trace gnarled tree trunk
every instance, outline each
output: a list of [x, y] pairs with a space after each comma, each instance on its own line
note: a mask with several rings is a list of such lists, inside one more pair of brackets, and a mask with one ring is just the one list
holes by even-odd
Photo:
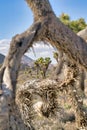
[[[23, 54], [32, 46], [34, 42], [39, 41], [47, 41], [58, 49], [63, 51], [63, 52], [67, 54], [68, 57], [76, 63], [82, 65], [86, 70], [87, 68], [87, 45], [85, 41], [80, 37], [78, 36], [62, 23], [60, 21], [55, 15], [50, 5], [49, 0], [26, 0], [26, 1], [30, 7], [33, 12], [34, 16], [34, 22], [30, 28], [28, 30], [21, 34], [17, 35], [12, 39], [8, 55], [7, 56], [0, 71], [0, 82], [2, 82], [2, 78], [3, 80], [3, 81], [9, 91], [8, 98], [7, 98], [9, 109], [9, 119], [14, 118], [13, 113], [14, 113], [13, 108], [15, 104], [15, 97], [16, 85], [16, 81], [18, 74], [19, 67], [20, 65], [20, 61]], [[9, 130], [11, 126], [12, 127], [13, 126], [9, 125]], [[11, 129], [13, 130], [13, 128]], [[1, 83], [0, 84], [1, 86]]]
[[54, 74], [54, 79], [58, 80], [56, 79], [58, 79], [58, 75], [61, 73], [63, 65], [64, 65], [64, 61], [63, 52], [59, 51], [58, 50], [59, 53], [57, 66]]

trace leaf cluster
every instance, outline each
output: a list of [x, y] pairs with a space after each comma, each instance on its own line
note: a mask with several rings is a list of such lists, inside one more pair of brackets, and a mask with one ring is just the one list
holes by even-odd
[[61, 21], [62, 22], [66, 25], [72, 30], [76, 33], [77, 33], [82, 30], [87, 26], [87, 24], [84, 19], [85, 18], [80, 18], [76, 20], [71, 20], [69, 15], [64, 13], [62, 13], [59, 17], [59, 18]]

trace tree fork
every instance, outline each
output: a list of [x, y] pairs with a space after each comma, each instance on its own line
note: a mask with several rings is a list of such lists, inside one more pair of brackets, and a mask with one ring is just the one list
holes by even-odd
[[[60, 21], [55, 15], [49, 3], [49, 0], [26, 0], [28, 4], [33, 12], [34, 16], [34, 19], [39, 20], [41, 20], [42, 21], [47, 19], [47, 25], [45, 29], [47, 30], [46, 32], [45, 39], [54, 46], [59, 49], [66, 53], [70, 59], [79, 64], [83, 66], [87, 69], [87, 45], [83, 39], [75, 34], [74, 32], [62, 23]], [[44, 11], [46, 12], [44, 15]]]
[[[59, 21], [59, 20], [55, 15], [53, 12], [48, 0], [41, 0], [43, 1], [37, 0], [26, 0], [29, 5], [31, 8], [34, 14], [34, 18], [36, 22], [36, 23], [41, 22], [46, 26], [42, 27], [41, 27], [39, 23], [39, 28], [38, 34], [34, 40], [33, 38], [32, 40], [33, 43], [35, 39], [39, 40], [45, 40], [49, 41], [52, 45], [66, 53], [71, 59], [74, 59], [74, 62], [80, 63], [80, 64], [86, 68], [87, 68], [87, 45], [83, 39], [79, 37], [67, 27]], [[10, 87], [12, 86], [11, 84], [14, 83], [14, 87], [16, 83], [13, 82], [16, 81], [18, 68], [19, 68], [20, 60], [22, 56], [28, 49], [31, 45], [32, 44], [28, 44], [28, 40], [30, 40], [31, 42], [31, 37], [33, 36], [29, 36], [29, 34], [32, 35], [32, 32], [28, 30], [27, 31], [19, 35], [17, 35], [12, 39], [10, 49], [8, 55], [5, 60], [5, 65], [8, 66], [9, 69], [12, 74], [10, 74], [10, 75], [12, 79], [12, 75], [14, 72], [14, 79], [12, 83], [10, 83]], [[31, 27], [32, 29], [33, 27], [33, 31], [35, 31], [35, 26]], [[38, 32], [36, 31], [35, 33], [33, 32], [35, 34]], [[43, 30], [42, 32], [41, 34], [41, 30]], [[17, 61], [15, 60], [19, 60], [19, 62]], [[44, 12], [45, 10], [45, 14]], [[16, 62], [16, 66], [15, 64]], [[35, 22], [34, 23], [35, 25]]]
[[[17, 77], [20, 64], [21, 58], [26, 51], [32, 46], [34, 41], [45, 40], [49, 42], [53, 46], [67, 54], [68, 57], [76, 63], [82, 65], [86, 70], [87, 68], [87, 43], [82, 38], [78, 36], [73, 32], [66, 26], [62, 23], [60, 21], [55, 15], [50, 5], [49, 0], [26, 0], [26, 1], [30, 7], [33, 12], [34, 16], [34, 22], [30, 29], [19, 35], [17, 35], [12, 39], [9, 52], [4, 62], [5, 67], [4, 71], [1, 71], [0, 76], [1, 74], [0, 79], [3, 75], [3, 80], [6, 85], [11, 92], [11, 96], [9, 101], [13, 100], [13, 102], [15, 98], [16, 82]], [[11, 103], [10, 105], [11, 107], [9, 108], [13, 108], [13, 107]], [[2, 83], [2, 79], [1, 78], [0, 80]]]

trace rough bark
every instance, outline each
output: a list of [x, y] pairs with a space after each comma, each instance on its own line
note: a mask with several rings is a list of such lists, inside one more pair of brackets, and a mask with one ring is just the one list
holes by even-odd
[[85, 71], [83, 69], [79, 69], [80, 73], [79, 71], [79, 87], [84, 93], [85, 87], [85, 83], [84, 85], [85, 77]]
[[[20, 61], [23, 54], [27, 51], [28, 47], [31, 47], [34, 39], [35, 39], [36, 33], [37, 35], [37, 30], [39, 29], [39, 25], [41, 24], [38, 23], [34, 23], [30, 29], [20, 35], [18, 35], [13, 38], [11, 42], [10, 50], [7, 56], [1, 69], [1, 80], [0, 80], [2, 83], [2, 74], [3, 76], [3, 81], [6, 88], [5, 88], [7, 92], [6, 99], [7, 105], [8, 105], [9, 123], [8, 127], [9, 127], [8, 129], [14, 130], [14, 128], [12, 128], [15, 127], [15, 129], [18, 129], [19, 126], [21, 130], [21, 126], [16, 123], [15, 124], [14, 126], [12, 124], [11, 120], [12, 118], [14, 122], [16, 118], [17, 120], [17, 118], [14, 113], [15, 107], [16, 106], [15, 101], [15, 97], [16, 85], [16, 81], [18, 73], [18, 70], [20, 65]], [[4, 93], [4, 91], [3, 84], [1, 88], [3, 89], [3, 90], [2, 97]], [[28, 129], [30, 129], [29, 127]]]
[[61, 72], [64, 64], [64, 60], [63, 53], [64, 52], [58, 51], [59, 52], [58, 55], [59, 53], [58, 60], [58, 61], [56, 69], [54, 73], [54, 79], [56, 79], [57, 81], [58, 77], [58, 76]]
[[[14, 100], [15, 100], [16, 82], [17, 77], [20, 64], [20, 61], [23, 54], [32, 46], [33, 42], [41, 40], [43, 41], [47, 41], [58, 49], [63, 51], [63, 52], [67, 54], [68, 57], [76, 63], [82, 65], [86, 70], [87, 68], [87, 45], [86, 43], [82, 38], [78, 36], [62, 23], [60, 21], [55, 15], [52, 9], [48, 0], [26, 0], [33, 12], [34, 16], [34, 22], [32, 25], [30, 29], [19, 35], [17, 35], [12, 39], [8, 55], [7, 56], [5, 59], [3, 66], [0, 71], [0, 81], [1, 83], [2, 82], [2, 78], [6, 86], [9, 90], [8, 98], [7, 101], [10, 107], [9, 106], [9, 111], [11, 111], [10, 115], [9, 113], [9, 118], [10, 118], [13, 112], [13, 107], [15, 104]], [[0, 83], [0, 86], [2, 84]]]
[[[84, 112], [83, 102], [82, 89], [79, 87], [81, 87], [80, 84], [80, 82], [77, 88], [76, 80], [78, 76], [79, 72], [77, 71], [79, 70], [77, 66], [75, 65], [71, 66], [73, 67], [69, 66], [68, 65], [68, 69], [66, 77], [66, 83], [64, 82], [63, 86], [62, 84], [63, 88], [66, 86], [68, 87], [64, 88], [67, 90], [69, 94], [72, 99], [72, 106], [75, 111], [76, 123], [76, 124], [79, 130], [81, 126], [82, 129], [87, 129], [86, 125], [87, 127], [87, 114], [85, 110]], [[81, 75], [80, 78], [82, 79]], [[81, 80], [78, 81], [81, 82]], [[68, 84], [67, 82], [68, 80]]]
[[[56, 70], [54, 74], [55, 74], [54, 79], [57, 79], [59, 74], [60, 74], [62, 69], [65, 63], [68, 67], [69, 64], [73, 64], [69, 61], [71, 60], [68, 58], [67, 57], [62, 51], [58, 51], [59, 53], [59, 58], [58, 56], [59, 61], [58, 59], [58, 64], [56, 68]], [[79, 87], [83, 92], [84, 90], [84, 83], [85, 77], [85, 73], [84, 68], [83, 70], [80, 66], [78, 69], [79, 69], [79, 74], [78, 72], [79, 78], [79, 84], [78, 87], [79, 85], [78, 89]], [[86, 28], [81, 31], [76, 34], [82, 38], [87, 42], [87, 28]]]
[[[66, 53], [72, 60], [73, 58], [75, 62], [79, 63], [86, 68], [87, 66], [87, 45], [84, 40], [79, 37], [67, 27], [60, 22], [53, 12], [51, 7], [49, 3], [49, 1], [45, 0], [39, 1], [41, 0], [36, 0], [30, 1], [32, 0], [26, 0], [29, 5], [31, 8], [34, 14], [34, 19], [35, 19], [34, 23], [31, 27], [29, 31], [29, 29], [25, 32], [19, 35], [17, 35], [12, 39], [11, 44], [11, 46], [8, 55], [5, 60], [4, 65], [6, 67], [4, 71], [4, 81], [5, 81], [6, 84], [7, 82], [5, 79], [10, 79], [8, 81], [10, 81], [7, 86], [9, 86], [11, 90], [14, 88], [15, 88], [16, 81], [18, 69], [19, 68], [20, 60], [22, 56], [32, 44], [34, 41], [41, 40], [45, 40], [49, 41], [52, 45]], [[6, 77], [6, 76], [9, 77], [7, 78]], [[9, 72], [10, 74], [7, 73]], [[8, 76], [6, 75], [10, 75]]]
[[87, 45], [84, 40], [80, 37], [79, 37], [67, 27], [62, 23], [60, 21], [55, 15], [52, 10], [49, 4], [49, 1], [47, 0], [41, 0], [43, 1], [38, 0], [36, 1], [26, 0], [29, 5], [31, 8], [33, 12], [34, 16], [35, 19], [44, 20], [46, 20], [46, 24], [45, 28], [46, 32], [45, 35], [45, 39], [48, 41], [54, 46], [59, 49], [60, 49], [67, 54], [70, 59], [74, 59], [74, 62], [80, 63], [80, 64], [86, 68], [87, 68]]
[[[17, 35], [12, 39], [10, 47], [9, 52], [6, 58], [5, 59], [4, 63], [1, 69], [1, 72], [5, 73], [3, 75], [3, 80], [7, 87], [12, 91], [14, 90], [13, 94], [15, 94], [16, 78], [17, 80], [18, 71], [20, 66], [20, 62], [21, 58], [23, 55], [28, 49], [28, 48], [32, 46], [33, 42], [34, 41], [36, 37], [35, 37], [40, 26], [40, 23], [39, 22], [35, 23], [31, 26], [31, 28], [29, 29], [25, 32], [19, 35]], [[3, 69], [4, 67], [4, 71], [2, 71]]]

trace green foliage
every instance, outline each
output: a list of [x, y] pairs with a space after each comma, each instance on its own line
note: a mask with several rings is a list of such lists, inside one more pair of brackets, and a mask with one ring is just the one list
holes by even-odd
[[87, 25], [85, 22], [86, 21], [82, 18], [79, 19], [75, 21], [71, 21], [69, 25], [69, 26], [73, 31], [77, 33], [78, 32], [84, 29]]
[[48, 57], [45, 58], [41, 57], [39, 58], [34, 62], [35, 66], [37, 69], [37, 75], [40, 73], [44, 79], [46, 76], [46, 72], [48, 68], [50, 63], [51, 63], [51, 59]]
[[54, 60], [55, 58], [58, 63], [58, 52], [53, 52], [53, 53]]
[[70, 16], [68, 14], [62, 13], [59, 18], [60, 18], [60, 19], [65, 25], [69, 26], [70, 18]]
[[2, 64], [0, 64], [0, 69], [2, 66]]
[[81, 18], [77, 20], [72, 20], [74, 21], [71, 20], [69, 15], [64, 13], [62, 13], [59, 18], [60, 18], [61, 21], [70, 28], [72, 28], [70, 29], [77, 33], [82, 30], [87, 26], [87, 24], [83, 18]]

